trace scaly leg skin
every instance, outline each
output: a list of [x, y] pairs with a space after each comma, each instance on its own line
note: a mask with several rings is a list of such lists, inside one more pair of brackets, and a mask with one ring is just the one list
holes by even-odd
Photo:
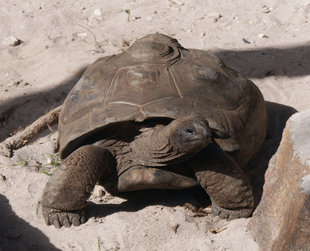
[[62, 226], [70, 227], [71, 224], [77, 226], [85, 222], [85, 218], [84, 209], [86, 205], [86, 201], [89, 197], [91, 192], [100, 176], [104, 173], [107, 175], [114, 172], [115, 166], [115, 162], [114, 158], [110, 152], [104, 148], [97, 146], [87, 145], [79, 148], [72, 153], [64, 160], [60, 166], [50, 178], [45, 187], [41, 203], [44, 218], [47, 225], [53, 224], [56, 228], [60, 228]]
[[254, 209], [254, 199], [251, 187], [246, 176], [238, 165], [229, 155], [224, 152], [214, 143], [212, 143], [195, 157], [191, 163], [198, 181], [206, 191], [210, 197], [212, 202], [212, 214], [221, 218], [230, 220], [235, 218], [248, 217], [251, 215]]

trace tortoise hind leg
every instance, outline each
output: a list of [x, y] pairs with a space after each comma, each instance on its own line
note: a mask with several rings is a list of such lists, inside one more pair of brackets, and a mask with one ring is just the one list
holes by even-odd
[[254, 199], [251, 187], [246, 176], [238, 165], [229, 155], [224, 152], [214, 143], [212, 143], [195, 157], [191, 163], [193, 169], [198, 181], [206, 191], [210, 197], [212, 202], [212, 214], [221, 218], [232, 219], [243, 217], [247, 217], [251, 215], [254, 209]]
[[64, 160], [60, 166], [50, 178], [47, 183], [44, 190], [42, 200], [42, 209], [45, 220], [48, 225], [52, 224], [58, 228], [63, 225], [69, 227], [71, 224], [78, 225], [85, 222], [85, 218], [83, 209], [86, 205], [86, 201], [89, 197], [99, 177], [105, 172], [108, 176], [115, 168], [114, 158], [110, 152], [104, 148], [97, 146], [87, 145], [79, 148], [72, 153]]

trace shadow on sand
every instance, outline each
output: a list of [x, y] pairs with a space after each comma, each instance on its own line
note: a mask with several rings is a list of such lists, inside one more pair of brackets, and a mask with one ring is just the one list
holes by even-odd
[[84, 67], [79, 70], [75, 75], [56, 86], [46, 90], [22, 96], [3, 102], [0, 106], [0, 142], [10, 136], [10, 134], [16, 131], [20, 128], [24, 128], [46, 113], [59, 105], [61, 105], [69, 92], [82, 75], [86, 68]]
[[13, 211], [6, 197], [0, 194], [0, 214], [1, 218], [0, 223], [0, 251], [23, 250], [51, 250], [55, 251], [61, 249], [58, 249], [50, 243], [48, 238], [39, 230], [32, 226], [22, 219], [17, 216]]
[[310, 44], [306, 44], [302, 46], [298, 46], [279, 48], [260, 48], [248, 50], [243, 50], [233, 51], [227, 50], [217, 51], [213, 52], [228, 65], [249, 78], [257, 78], [259, 79], [271, 76], [277, 76], [296, 77], [305, 76], [310, 74]]

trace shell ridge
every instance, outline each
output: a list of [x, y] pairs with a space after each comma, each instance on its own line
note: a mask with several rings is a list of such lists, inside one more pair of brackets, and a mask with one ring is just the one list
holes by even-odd
[[167, 67], [167, 72], [168, 70], [169, 74], [171, 77], [173, 81], [173, 83], [176, 89], [178, 94], [180, 97], [181, 98], [183, 98], [183, 96], [179, 87], [173, 74], [170, 67]]
[[115, 79], [117, 75], [117, 74], [119, 71], [119, 69], [117, 69], [114, 73], [114, 74], [109, 87], [104, 98], [104, 101], [103, 106], [107, 105], [106, 104], [106, 101], [110, 94], [111, 90], [113, 86], [114, 84], [115, 86]]

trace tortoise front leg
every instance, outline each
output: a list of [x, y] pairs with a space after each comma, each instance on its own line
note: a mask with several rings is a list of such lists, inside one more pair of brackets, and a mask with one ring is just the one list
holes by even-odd
[[90, 194], [99, 178], [104, 172], [107, 176], [114, 171], [115, 167], [114, 158], [110, 152], [104, 148], [97, 146], [87, 145], [79, 148], [72, 153], [62, 162], [60, 166], [50, 178], [47, 183], [44, 190], [42, 200], [42, 209], [45, 220], [48, 225], [52, 224], [58, 228], [63, 225], [69, 227], [71, 224], [78, 225], [85, 222], [84, 209], [87, 200], [90, 196]]
[[220, 218], [233, 219], [243, 217], [247, 217], [251, 215], [254, 209], [254, 199], [251, 187], [247, 178], [244, 173], [235, 161], [230, 156], [220, 149], [220, 147], [214, 143], [212, 143], [205, 149], [198, 154], [191, 162], [192, 167], [195, 172], [198, 181], [206, 191], [210, 197], [212, 202], [212, 212], [214, 216], [219, 216]]

